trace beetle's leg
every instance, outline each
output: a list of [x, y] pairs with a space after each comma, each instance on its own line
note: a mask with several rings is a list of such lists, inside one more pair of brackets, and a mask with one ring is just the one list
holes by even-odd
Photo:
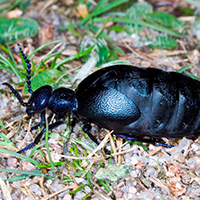
[[162, 146], [168, 148], [173, 148], [174, 146], [169, 144], [159, 143], [161, 142], [156, 142], [154, 143], [158, 146]]
[[74, 127], [77, 122], [77, 119], [74, 115], [71, 122], [72, 131]]
[[32, 127], [31, 127], [30, 131], [37, 129], [37, 128], [42, 126], [44, 124], [45, 120], [45, 109], [41, 114], [41, 122], [38, 124]]
[[[62, 121], [57, 121], [49, 125], [48, 130], [50, 131], [56, 128], [61, 125], [61, 124], [65, 122], [64, 120], [60, 120]], [[38, 144], [39, 143], [41, 138], [43, 134], [46, 130], [46, 127], [44, 128], [43, 129], [37, 136], [34, 141], [35, 144]]]
[[[43, 135], [46, 130], [46, 126], [45, 128], [43, 128], [41, 132], [40, 132], [32, 143], [28, 145], [24, 148], [18, 151], [17, 153], [21, 153], [28, 149], [29, 149], [40, 142], [40, 138], [41, 139]], [[59, 120], [61, 121], [57, 121], [49, 125], [48, 128], [49, 131], [54, 129], [55, 128], [59, 126], [66, 121], [64, 120]]]
[[155, 145], [160, 146], [166, 147], [167, 148], [171, 148], [175, 146], [168, 144], [164, 144], [162, 140], [157, 138], [146, 139], [142, 138], [127, 136], [128, 135], [118, 134], [115, 133], [113, 134], [124, 139], [130, 140], [133, 141], [145, 142], [146, 143]]
[[[98, 146], [99, 144], [99, 143], [96, 138], [97, 137], [95, 137], [90, 133], [92, 132], [90, 132], [92, 127], [90, 123], [86, 122], [84, 122], [84, 124], [82, 128], [83, 131], [88, 135], [90, 139], [96, 143]], [[77, 112], [72, 112], [73, 118], [72, 123], [71, 121], [71, 126], [74, 127], [76, 123], [77, 120], [80, 120], [77, 114], [75, 113]]]
[[91, 132], [90, 132], [92, 127], [90, 123], [85, 123], [82, 128], [83, 131], [89, 136], [92, 141], [94, 141], [98, 146], [99, 144], [99, 143], [96, 138], [96, 137], [91, 134]]

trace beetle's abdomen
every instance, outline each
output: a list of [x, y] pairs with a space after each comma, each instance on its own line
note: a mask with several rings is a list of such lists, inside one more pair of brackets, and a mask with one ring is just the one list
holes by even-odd
[[[154, 69], [141, 69], [141, 71], [134, 72], [134, 77], [136, 74], [138, 79], [134, 78], [125, 79], [123, 81], [119, 81], [121, 84], [118, 89], [126, 94], [138, 107], [141, 113], [141, 117], [135, 122], [134, 122], [127, 127], [122, 127], [122, 130], [119, 130], [120, 132], [125, 130], [126, 133], [130, 132], [140, 136], [144, 135], [154, 137], [159, 137], [163, 136], [171, 138], [178, 138], [190, 135], [190, 136], [199, 134], [200, 122], [199, 124], [200, 104], [200, 97], [199, 93], [200, 89], [200, 84], [195, 80], [181, 74], [176, 73], [172, 72], [165, 72], [160, 70]], [[141, 87], [140, 82], [143, 82], [144, 87]], [[127, 78], [133, 76], [133, 72], [131, 76], [130, 73]], [[146, 76], [143, 75], [146, 73]], [[141, 80], [143, 81], [136, 81]]]
[[[179, 138], [184, 136], [188, 136], [192, 137], [200, 134], [200, 82], [181, 74], [173, 72], [165, 72], [161, 70], [149, 68], [147, 69], [124, 65], [124, 66], [119, 65], [105, 68], [92, 74], [81, 82], [76, 92], [77, 98], [80, 103], [78, 110], [78, 113], [84, 118], [102, 127], [112, 130], [116, 133], [134, 137], [150, 136], [151, 137], [160, 137]], [[93, 117], [95, 113], [101, 114], [102, 108], [97, 105], [105, 101], [107, 106], [103, 107], [110, 111], [104, 116], [99, 118], [96, 116], [94, 122]], [[118, 104], [127, 112], [121, 112], [116, 105], [115, 109], [120, 111], [112, 113], [112, 104], [107, 102], [107, 98], [112, 99], [114, 104]], [[121, 96], [125, 96], [127, 101], [122, 101], [119, 103], [118, 101]], [[104, 95], [104, 88], [109, 88], [106, 90], [109, 94]], [[85, 113], [85, 109], [93, 110]], [[103, 95], [102, 101], [99, 100], [101, 95]], [[89, 98], [91, 102], [87, 102], [86, 98]], [[131, 107], [131, 103], [127, 104], [127, 102], [133, 102]], [[116, 96], [113, 94], [121, 94]]]

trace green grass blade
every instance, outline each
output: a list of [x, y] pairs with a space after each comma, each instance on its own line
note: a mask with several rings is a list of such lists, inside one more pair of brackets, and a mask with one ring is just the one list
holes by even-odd
[[[7, 142], [7, 143], [11, 143], [11, 142], [7, 137], [0, 133], [0, 138], [1, 138]], [[0, 122], [1, 124], [2, 129], [3, 127], [2, 126], [3, 124], [4, 123]]]
[[8, 50], [8, 52], [12, 61], [14, 64], [14, 66], [17, 66], [17, 63], [16, 63], [10, 48], [9, 45], [6, 45]]
[[200, 81], [200, 79], [192, 74], [186, 71], [185, 73], [192, 78], [198, 81]]
[[176, 72], [181, 73], [190, 68], [196, 64], [198, 63], [196, 62], [194, 63], [192, 63], [176, 71]]
[[3, 45], [0, 44], [0, 49], [1, 49], [6, 53], [8, 53], [8, 49]]
[[33, 148], [30, 154], [30, 159], [32, 157], [34, 152], [41, 147], [45, 145], [46, 144], [42, 143], [38, 145]]
[[32, 163], [37, 166], [37, 165], [41, 164], [35, 160], [32, 159], [22, 155], [15, 152], [10, 151], [2, 148], [0, 148], [0, 152], [8, 154], [12, 156], [17, 157], [21, 159], [24, 159]]
[[69, 191], [69, 194], [74, 194], [81, 190], [85, 187], [89, 185], [83, 185], [79, 187], [75, 190], [71, 191]]
[[46, 122], [46, 128], [45, 137], [45, 141], [47, 153], [50, 163], [53, 174], [54, 179], [56, 175], [55, 173], [55, 170], [53, 162], [51, 156], [49, 148], [49, 140], [48, 142], [49, 138], [48, 126], [48, 122]]
[[66, 28], [71, 31], [74, 35], [76, 35], [81, 39], [83, 39], [82, 35], [79, 34], [74, 28], [74, 24], [71, 24], [73, 23], [69, 20], [71, 19], [66, 18], [69, 23], [69, 24]]
[[38, 170], [28, 171], [20, 170], [4, 169], [0, 168], [0, 171], [9, 173], [22, 174], [19, 176], [13, 177], [9, 179], [5, 180], [6, 181], [11, 182], [19, 180], [24, 179], [31, 176], [40, 176], [38, 177], [44, 176], [46, 178], [51, 179], [53, 178], [48, 175], [46, 175], [40, 172], [42, 171]]
[[40, 68], [43, 64], [45, 62], [50, 59], [50, 58], [55, 57], [61, 54], [61, 51], [53, 53], [46, 58], [40, 63], [36, 69], [37, 70], [41, 69]]
[[90, 53], [94, 47], [93, 45], [92, 47], [91, 47], [85, 51], [84, 51], [73, 56], [67, 57], [69, 58], [64, 59], [55, 65], [53, 69], [56, 69], [63, 64], [69, 61], [82, 57]]
[[3, 61], [3, 63], [8, 65], [8, 67], [9, 65], [15, 75], [19, 78], [20, 81], [24, 81], [23, 80], [19, 74], [16, 70], [14, 66], [13, 68], [13, 66], [7, 58], [5, 58], [0, 52], [0, 58], [1, 60], [0, 61]]
[[91, 18], [101, 14], [113, 8], [122, 4], [126, 2], [128, 2], [128, 0], [116, 0], [118, 1], [113, 1], [113, 2], [103, 7], [99, 8], [99, 9], [94, 11], [86, 17], [85, 18], [81, 20], [80, 25], [83, 25], [84, 24]]
[[11, 18], [9, 19], [5, 17], [0, 18], [0, 43], [3, 44], [7, 44], [5, 43], [11, 44], [17, 42], [18, 42], [23, 39], [35, 36], [38, 33], [39, 29], [39, 24], [34, 20], [30, 18]]
[[62, 40], [57, 40], [50, 42], [42, 45], [36, 49], [31, 53], [27, 56], [28, 59], [34, 54], [44, 48], [51, 45], [62, 42]]
[[[51, 164], [42, 164], [37, 166], [39, 168], [47, 168], [51, 167]], [[54, 162], [53, 165], [56, 166], [60, 166], [64, 164], [66, 162]]]
[[12, 143], [8, 143], [6, 142], [0, 141], [0, 146], [3, 147], [3, 146], [9, 148], [7, 149], [12, 149], [16, 151], [17, 151], [17, 148], [15, 147], [14, 146]]
[[[166, 33], [169, 35], [174, 36], [179, 38], [181, 37], [181, 33], [180, 35], [179, 33], [166, 28], [161, 26], [151, 24], [151, 23], [146, 22], [142, 20], [135, 20], [126, 18], [122, 18], [118, 17], [120, 18], [110, 18], [106, 19], [108, 23], [110, 21], [114, 22], [123, 23], [136, 24], [150, 28], [151, 28], [158, 31]], [[94, 21], [92, 22], [101, 22], [106, 20], [103, 18], [96, 18], [92, 20]]]
[[108, 4], [108, 0], [100, 0], [94, 10], [95, 11], [99, 9], [102, 9], [107, 2]]
[[[101, 32], [99, 36], [99, 37], [104, 38], [104, 39], [112, 44], [115, 43], [113, 41], [106, 33], [102, 32]], [[94, 24], [91, 24], [87, 27], [85, 28], [91, 29], [91, 31], [95, 34], [98, 32], [99, 28], [98, 27], [93, 25]]]
[[[92, 151], [95, 149], [91, 146], [93, 145], [90, 145], [85, 142], [87, 140], [79, 140], [72, 137], [70, 139], [74, 142], [81, 145], [85, 148], [91, 151]], [[90, 144], [91, 144], [91, 143], [90, 142]], [[95, 143], [94, 142], [94, 144], [95, 144]]]

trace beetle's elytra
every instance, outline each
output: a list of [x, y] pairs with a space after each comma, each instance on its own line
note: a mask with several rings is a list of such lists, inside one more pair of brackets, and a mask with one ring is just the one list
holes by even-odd
[[[45, 117], [45, 110], [48, 108], [57, 115], [58, 121], [49, 125], [49, 130], [53, 129], [65, 121], [66, 114], [71, 112], [81, 120], [94, 123], [100, 127], [105, 128], [109, 130], [113, 130], [115, 135], [128, 139], [142, 138], [145, 136], [152, 138], [159, 138], [163, 137], [172, 138], [181, 138], [185, 136], [189, 138], [197, 137], [200, 133], [200, 82], [182, 74], [171, 72], [166, 72], [158, 69], [148, 68], [139, 68], [127, 65], [117, 65], [104, 68], [93, 73], [84, 79], [79, 85], [75, 91], [65, 88], [59, 88], [53, 91], [51, 86], [43, 86], [33, 92], [31, 88], [30, 73], [30, 63], [19, 46], [21, 52], [27, 64], [27, 83], [31, 96], [28, 102], [24, 102], [18, 92], [17, 93], [9, 83], [3, 83], [10, 88], [12, 92], [18, 99], [21, 104], [26, 107], [27, 114], [31, 117], [34, 113], [41, 113], [41, 122], [31, 130], [43, 125]], [[44, 128], [36, 138], [34, 142], [22, 150], [29, 148], [33, 145], [38, 143], [46, 129]]]

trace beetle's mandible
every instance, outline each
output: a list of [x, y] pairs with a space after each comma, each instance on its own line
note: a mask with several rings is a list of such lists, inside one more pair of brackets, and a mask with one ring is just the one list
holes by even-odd
[[[26, 107], [26, 112], [30, 117], [36, 113], [41, 113], [41, 122], [31, 130], [43, 125], [45, 117], [45, 110], [48, 108], [57, 115], [59, 120], [49, 125], [49, 130], [53, 129], [65, 121], [68, 112], [72, 112], [80, 119], [97, 125], [108, 130], [113, 130], [115, 135], [127, 139], [140, 139], [146, 136], [152, 138], [159, 138], [163, 137], [172, 138], [181, 138], [185, 136], [189, 138], [194, 138], [200, 135], [200, 82], [185, 75], [174, 72], [166, 72], [158, 69], [150, 68], [139, 68], [127, 65], [117, 65], [104, 68], [93, 73], [84, 79], [79, 85], [75, 91], [65, 88], [59, 88], [53, 91], [51, 86], [43, 86], [33, 92], [31, 88], [30, 73], [31, 64], [24, 54], [20, 46], [19, 47], [24, 59], [27, 64], [27, 83], [31, 96], [27, 103], [23, 101], [18, 92], [8, 83], [2, 83], [8, 86], [19, 101], [21, 105]], [[44, 128], [36, 138], [34, 142], [22, 150], [29, 148], [33, 145], [38, 143], [46, 129]]]

